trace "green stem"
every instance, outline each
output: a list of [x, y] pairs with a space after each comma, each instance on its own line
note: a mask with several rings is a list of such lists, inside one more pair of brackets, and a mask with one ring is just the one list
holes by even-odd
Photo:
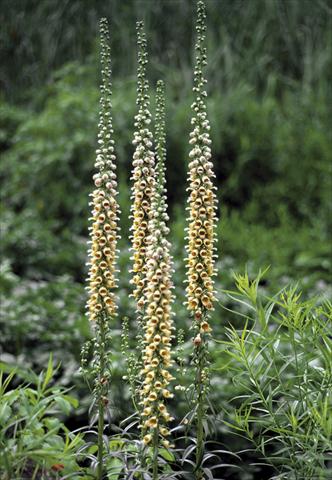
[[97, 478], [98, 480], [102, 480], [103, 474], [103, 443], [104, 421], [104, 406], [102, 398], [99, 399], [98, 418], [98, 459], [97, 474]]
[[154, 432], [153, 441], [153, 454], [152, 475], [152, 479], [154, 480], [158, 480], [158, 458], [159, 434], [158, 427], [156, 427]]
[[202, 471], [200, 466], [202, 461], [203, 454], [204, 448], [204, 435], [203, 418], [204, 414], [203, 407], [203, 402], [199, 401], [198, 405], [197, 416], [197, 435], [196, 458], [196, 479], [199, 480], [202, 478]]
[[203, 478], [202, 473], [201, 464], [204, 452], [204, 427], [203, 423], [205, 411], [205, 401], [204, 386], [202, 380], [202, 376], [204, 364], [204, 347], [203, 343], [199, 346], [198, 352], [199, 362], [197, 372], [196, 386], [197, 400], [197, 410], [196, 433], [197, 438], [196, 451], [196, 460], [195, 477], [197, 480], [201, 480]]
[[36, 476], [39, 470], [39, 465], [37, 464], [33, 472], [33, 476], [32, 474], [31, 480], [35, 480], [36, 478]]
[[103, 476], [103, 450], [104, 452], [103, 436], [105, 424], [104, 423], [105, 400], [104, 395], [104, 387], [101, 385], [105, 375], [105, 366], [106, 362], [105, 355], [106, 355], [105, 348], [106, 339], [105, 330], [104, 318], [102, 318], [99, 325], [100, 329], [99, 336], [99, 347], [100, 363], [98, 393], [98, 440], [97, 473], [97, 480], [102, 480]]
[[6, 451], [4, 451], [3, 458], [4, 458], [5, 468], [7, 472], [8, 477], [9, 479], [12, 478], [12, 474], [13, 474], [11, 463], [9, 462], [8, 457]]
[[297, 381], [297, 386], [301, 403], [302, 408], [305, 410], [305, 400], [303, 397], [302, 392], [302, 388], [301, 379], [299, 373], [300, 372], [298, 359], [298, 355], [296, 342], [295, 337], [295, 332], [292, 326], [290, 326], [289, 329], [291, 341], [291, 344], [293, 349], [295, 361], [295, 367], [296, 371], [295, 374], [295, 378]]

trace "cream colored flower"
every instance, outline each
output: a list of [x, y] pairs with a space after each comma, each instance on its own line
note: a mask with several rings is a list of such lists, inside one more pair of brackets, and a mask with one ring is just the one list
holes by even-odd
[[144, 444], [147, 445], [151, 443], [152, 439], [152, 434], [148, 434], [144, 436], [143, 439]]

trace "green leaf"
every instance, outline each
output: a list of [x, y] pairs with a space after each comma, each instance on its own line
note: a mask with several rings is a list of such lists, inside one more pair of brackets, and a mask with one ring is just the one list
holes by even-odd
[[48, 365], [42, 386], [42, 391], [44, 391], [49, 383], [53, 376], [53, 356], [51, 352], [48, 363]]
[[0, 424], [4, 426], [7, 422], [8, 420], [11, 416], [12, 410], [8, 404], [9, 403], [5, 403], [2, 405], [0, 405]]
[[72, 408], [71, 402], [63, 396], [56, 396], [54, 399], [54, 400], [57, 405], [64, 413], [68, 415], [70, 412]]
[[168, 450], [164, 448], [160, 448], [162, 449], [159, 449], [159, 454], [167, 461], [173, 462], [175, 459], [174, 455]]

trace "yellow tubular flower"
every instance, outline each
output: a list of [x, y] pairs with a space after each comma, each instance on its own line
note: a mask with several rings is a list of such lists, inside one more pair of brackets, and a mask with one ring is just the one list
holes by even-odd
[[133, 266], [132, 271], [134, 275], [131, 281], [135, 286], [133, 295], [136, 300], [138, 310], [142, 312], [144, 305], [144, 289], [146, 284], [147, 262], [147, 249], [148, 227], [151, 216], [151, 205], [153, 200], [155, 189], [155, 165], [154, 154], [152, 150], [152, 134], [149, 128], [151, 121], [151, 115], [149, 109], [149, 87], [146, 78], [146, 66], [147, 62], [146, 41], [146, 37], [143, 28], [143, 22], [137, 22], [138, 61], [137, 80], [137, 98], [138, 112], [135, 118], [135, 130], [133, 143], [135, 146], [135, 151], [133, 157], [133, 170], [131, 178], [133, 182], [132, 193], [132, 217], [133, 223], [131, 228], [132, 232], [131, 238], [133, 254], [131, 258], [133, 262]]
[[101, 38], [101, 56], [102, 76], [100, 106], [100, 116], [98, 128], [98, 146], [95, 165], [97, 172], [94, 176], [95, 189], [92, 194], [92, 212], [90, 232], [91, 246], [89, 253], [90, 260], [88, 264], [90, 266], [88, 279], [89, 285], [89, 298], [87, 303], [88, 315], [91, 321], [96, 322], [102, 316], [107, 317], [114, 316], [116, 310], [115, 299], [113, 291], [116, 285], [115, 270], [118, 234], [118, 223], [119, 207], [116, 199], [117, 195], [117, 187], [114, 146], [111, 110], [111, 78], [109, 37], [107, 21], [103, 19], [100, 24]]
[[[172, 365], [171, 354], [171, 343], [173, 327], [171, 307], [173, 286], [171, 278], [172, 270], [172, 262], [170, 254], [170, 245], [166, 237], [170, 231], [166, 225], [168, 218], [166, 211], [167, 207], [165, 193], [165, 126], [164, 85], [160, 80], [157, 85], [157, 104], [156, 117], [157, 161], [156, 170], [157, 184], [156, 191], [152, 204], [152, 213], [149, 223], [149, 234], [146, 252], [146, 286], [144, 291], [146, 302], [146, 316], [145, 343], [143, 377], [142, 388], [140, 394], [145, 407], [142, 420], [142, 431], [145, 443], [157, 432], [161, 439], [170, 434], [165, 425], [172, 419], [163, 401], [168, 398], [172, 398], [173, 394], [169, 390], [169, 383], [173, 378], [168, 369]], [[152, 391], [147, 398], [145, 384], [151, 384]]]
[[[215, 225], [217, 204], [213, 179], [215, 177], [211, 160], [211, 150], [210, 127], [206, 110], [206, 101], [207, 93], [205, 89], [206, 80], [203, 74], [203, 69], [206, 64], [206, 49], [203, 45], [205, 37], [205, 8], [203, 2], [198, 2], [198, 22], [196, 28], [198, 36], [196, 47], [196, 64], [194, 72], [194, 86], [195, 100], [192, 105], [193, 115], [192, 121], [193, 129], [190, 135], [190, 141], [191, 149], [189, 155], [190, 159], [188, 177], [188, 189], [189, 193], [188, 204], [189, 216], [188, 220], [187, 255], [187, 308], [193, 313], [198, 323], [203, 320], [209, 310], [213, 309], [214, 295], [213, 287], [214, 283], [212, 278], [215, 274], [215, 249], [214, 245], [215, 237], [214, 229]], [[206, 333], [210, 331], [209, 325], [204, 321], [201, 331]]]

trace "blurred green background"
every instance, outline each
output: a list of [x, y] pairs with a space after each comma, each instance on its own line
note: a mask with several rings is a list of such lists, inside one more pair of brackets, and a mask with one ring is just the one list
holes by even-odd
[[[89, 326], [84, 315], [88, 197], [92, 184], [99, 92], [98, 22], [101, 15], [110, 19], [113, 63], [113, 100], [122, 223], [119, 323], [114, 326], [114, 343], [118, 345], [121, 319], [125, 314], [135, 326], [134, 308], [129, 298], [129, 180], [133, 148], [131, 144], [135, 110], [135, 20], [145, 19], [150, 59], [148, 70], [153, 104], [156, 79], [163, 78], [167, 85], [167, 175], [177, 298], [175, 306], [177, 326], [186, 330], [190, 322], [183, 305], [185, 198], [185, 184], [190, 122], [195, 2], [185, 0], [0, 0], [1, 86], [0, 108], [1, 256], [0, 286], [2, 291], [0, 349], [6, 362], [39, 369], [45, 366], [50, 350], [62, 365], [58, 380], [65, 385], [74, 385], [82, 403], [74, 422], [84, 421], [89, 400], [82, 379], [77, 375], [80, 346], [89, 336]], [[232, 286], [232, 271], [248, 270], [251, 276], [270, 264], [262, 289], [271, 295], [290, 282], [298, 282], [305, 294], [331, 298], [332, 116], [332, 0], [208, 0], [208, 108], [212, 129], [213, 153], [220, 204], [220, 221], [218, 227], [219, 255], [217, 285], [222, 302], [221, 289]], [[114, 369], [118, 400], [128, 394], [122, 381], [123, 361], [115, 346]], [[217, 335], [223, 336], [223, 328], [231, 319], [219, 305], [212, 320]], [[216, 389], [217, 402], [227, 398], [227, 384], [225, 380], [221, 397]]]

